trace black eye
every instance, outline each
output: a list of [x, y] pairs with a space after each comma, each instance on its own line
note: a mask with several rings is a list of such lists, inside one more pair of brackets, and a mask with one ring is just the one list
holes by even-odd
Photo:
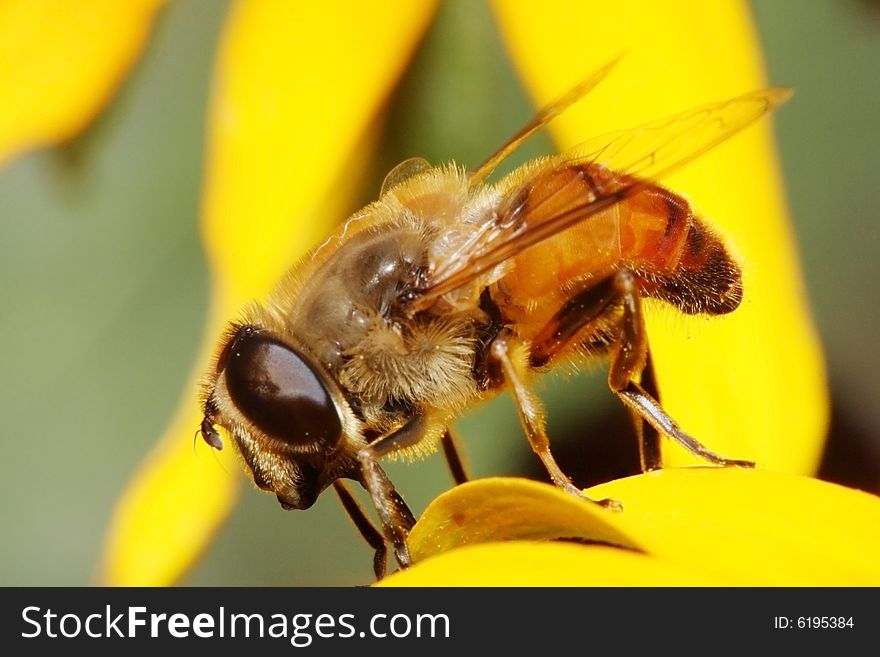
[[307, 445], [316, 443], [335, 444], [341, 436], [341, 420], [334, 402], [318, 375], [311, 366], [297, 351], [267, 335], [259, 333], [251, 327], [244, 327], [237, 335], [224, 356], [227, 386], [232, 400], [238, 409], [257, 427], [270, 436], [297, 445]]

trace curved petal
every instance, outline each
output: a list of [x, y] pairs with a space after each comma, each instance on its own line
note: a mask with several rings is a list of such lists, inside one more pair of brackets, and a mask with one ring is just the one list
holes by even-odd
[[[240, 482], [232, 450], [223, 450], [214, 459], [206, 445], [194, 443], [193, 435], [200, 421], [193, 394], [187, 396], [187, 404], [181, 406], [159, 444], [141, 465], [116, 504], [107, 534], [98, 579], [99, 584], [119, 586], [149, 586], [174, 584], [202, 554], [234, 504]], [[196, 390], [194, 379], [187, 389]]]
[[488, 478], [474, 481], [460, 486], [432, 501], [407, 539], [414, 563], [461, 546], [497, 541], [573, 539], [604, 543], [640, 551], [640, 546], [627, 532], [627, 527], [619, 524], [620, 514], [608, 512], [597, 505], [587, 504], [554, 486], [518, 478]]
[[[880, 564], [875, 557], [880, 549], [880, 498], [815, 479], [756, 470], [699, 468], [670, 469], [611, 482], [587, 491], [594, 498], [610, 497], [623, 503], [623, 512], [605, 511], [544, 484], [518, 479], [484, 479], [460, 486], [434, 500], [414, 527], [410, 539], [412, 554], [419, 562], [407, 572], [389, 579], [387, 584], [519, 584], [648, 585], [657, 584], [875, 586], [880, 582]], [[623, 545], [630, 549], [569, 546], [564, 562], [550, 561], [546, 543], [521, 543], [509, 553], [486, 543], [526, 539], [566, 539]], [[609, 573], [608, 567], [636, 569]]]
[[294, 260], [326, 235], [329, 221], [339, 221], [339, 216], [328, 217], [325, 204], [351, 192], [352, 177], [348, 169], [364, 159], [355, 149], [400, 74], [433, 13], [435, 2], [409, 3], [397, 0], [373, 3], [304, 3], [240, 2], [233, 11], [232, 24], [220, 52], [212, 106], [209, 155], [204, 201], [203, 234], [210, 263], [224, 298], [234, 306], [251, 297], [265, 295]]
[[[203, 212], [203, 232], [215, 288], [205, 342], [177, 414], [153, 456], [144, 465], [118, 504], [109, 536], [104, 581], [115, 584], [162, 584], [176, 581], [201, 553], [232, 507], [236, 479], [226, 472], [240, 469], [234, 462], [221, 469], [209, 459], [194, 460], [190, 439], [200, 420], [196, 402], [196, 379], [209, 361], [210, 351], [222, 328], [247, 299], [263, 297], [284, 271], [348, 212], [369, 153], [370, 125], [428, 23], [434, 4], [391, 1], [368, 3], [279, 3], [256, 0], [237, 2], [231, 13], [218, 58], [210, 115], [209, 142]], [[362, 31], [368, 17], [373, 30], [368, 35]]]
[[566, 586], [732, 586], [743, 583], [733, 578], [711, 577], [678, 564], [635, 552], [600, 546], [585, 546], [568, 543], [539, 543], [520, 541], [513, 541], [506, 543], [491, 543], [465, 547], [429, 559], [405, 571], [400, 571], [378, 582], [378, 587], [475, 586], [561, 587]]
[[1, 0], [0, 5], [0, 165], [21, 151], [62, 141], [71, 137], [84, 128], [108, 100], [143, 49], [157, 9], [165, 0], [83, 0], [73, 3], [62, 0]]
[[[820, 456], [829, 414], [823, 360], [803, 290], [769, 124], [753, 127], [671, 176], [664, 182], [690, 198], [698, 211], [727, 236], [744, 264], [745, 297], [741, 307], [724, 318], [684, 318], [658, 304], [649, 306], [648, 328], [664, 406], [688, 430], [715, 450], [730, 457], [755, 459], [764, 467], [795, 473], [812, 473]], [[589, 137], [652, 120], [765, 86], [759, 47], [745, 4], [736, 0], [708, 3], [684, 2], [645, 3], [628, 0], [612, 3], [586, 3], [575, 0], [497, 0], [493, 3], [509, 48], [528, 88], [539, 103], [547, 102], [622, 51], [626, 55], [605, 80], [585, 99], [550, 126], [560, 145], [570, 146]], [[666, 457], [670, 463], [694, 463], [693, 457], [670, 445]]]
[[877, 586], [880, 582], [880, 497], [808, 477], [736, 468], [678, 468], [618, 480], [589, 489], [588, 495], [622, 500], [625, 520], [632, 528], [630, 534], [647, 553], [684, 564], [699, 565], [700, 569], [718, 576], [737, 576], [755, 584], [829, 586]]

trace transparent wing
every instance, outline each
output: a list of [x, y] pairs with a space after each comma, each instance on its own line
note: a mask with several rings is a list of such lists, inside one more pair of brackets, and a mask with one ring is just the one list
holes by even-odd
[[[790, 88], [778, 87], [753, 92], [636, 127], [591, 139], [553, 159], [541, 175], [576, 165], [585, 165], [582, 173], [590, 178], [589, 193], [583, 193], [583, 177], [573, 176], [568, 185], [577, 187], [580, 200], [574, 204], [558, 204], [559, 197], [574, 193], [575, 188], [566, 189], [565, 184], [537, 203], [520, 203], [516, 199], [527, 196], [529, 181], [513, 192], [500, 212], [478, 229], [468, 243], [435, 269], [425, 287], [412, 295], [408, 305], [410, 312], [424, 310], [445, 294], [467, 283], [525, 249], [624, 200], [657, 179], [688, 163], [735, 134], [789, 98], [792, 92]], [[547, 210], [559, 205], [559, 211]]]
[[686, 164], [713, 148], [790, 98], [793, 89], [786, 87], [775, 87], [749, 93], [721, 102], [705, 106], [664, 119], [647, 123], [631, 129], [605, 134], [581, 143], [565, 154], [568, 161], [596, 163], [618, 172], [646, 179], [657, 179]]
[[484, 180], [499, 164], [522, 144], [547, 124], [562, 113], [569, 107], [580, 100], [602, 81], [620, 60], [623, 55], [619, 54], [594, 72], [553, 102], [543, 108], [522, 128], [475, 170], [471, 174], [472, 184], [478, 183]]

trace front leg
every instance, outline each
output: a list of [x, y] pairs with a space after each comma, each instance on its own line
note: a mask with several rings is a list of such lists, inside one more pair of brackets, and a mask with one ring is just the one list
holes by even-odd
[[461, 455], [457, 437], [451, 428], [447, 426], [441, 438], [441, 446], [451, 474], [457, 486], [469, 481], [469, 477]]
[[384, 537], [372, 524], [354, 497], [340, 480], [336, 480], [333, 484], [335, 490], [345, 510], [364, 539], [374, 551], [373, 568], [377, 581], [385, 577], [387, 548]]
[[358, 454], [360, 469], [360, 482], [371, 496], [381, 522], [386, 537], [393, 547], [396, 558], [401, 567], [405, 568], [412, 564], [406, 542], [409, 531], [415, 523], [415, 518], [380, 466], [378, 460], [383, 456], [419, 443], [426, 435], [428, 424], [423, 416], [415, 416], [399, 429], [378, 439], [360, 450]]

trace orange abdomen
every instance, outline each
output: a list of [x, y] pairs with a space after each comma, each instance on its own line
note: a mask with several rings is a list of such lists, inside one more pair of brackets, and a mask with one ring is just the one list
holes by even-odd
[[[622, 267], [649, 273], [658, 278], [674, 276], [685, 254], [689, 229], [694, 224], [687, 201], [658, 186], [648, 185], [605, 211], [591, 216], [562, 232], [527, 249], [513, 259], [513, 268], [496, 285], [496, 300], [506, 317], [516, 323], [521, 336], [529, 337], [537, 333], [572, 295], [605, 279]], [[599, 192], [607, 193], [631, 181], [594, 164], [563, 166], [531, 179], [522, 211], [523, 220], [530, 224], [538, 223], [593, 202]]]

